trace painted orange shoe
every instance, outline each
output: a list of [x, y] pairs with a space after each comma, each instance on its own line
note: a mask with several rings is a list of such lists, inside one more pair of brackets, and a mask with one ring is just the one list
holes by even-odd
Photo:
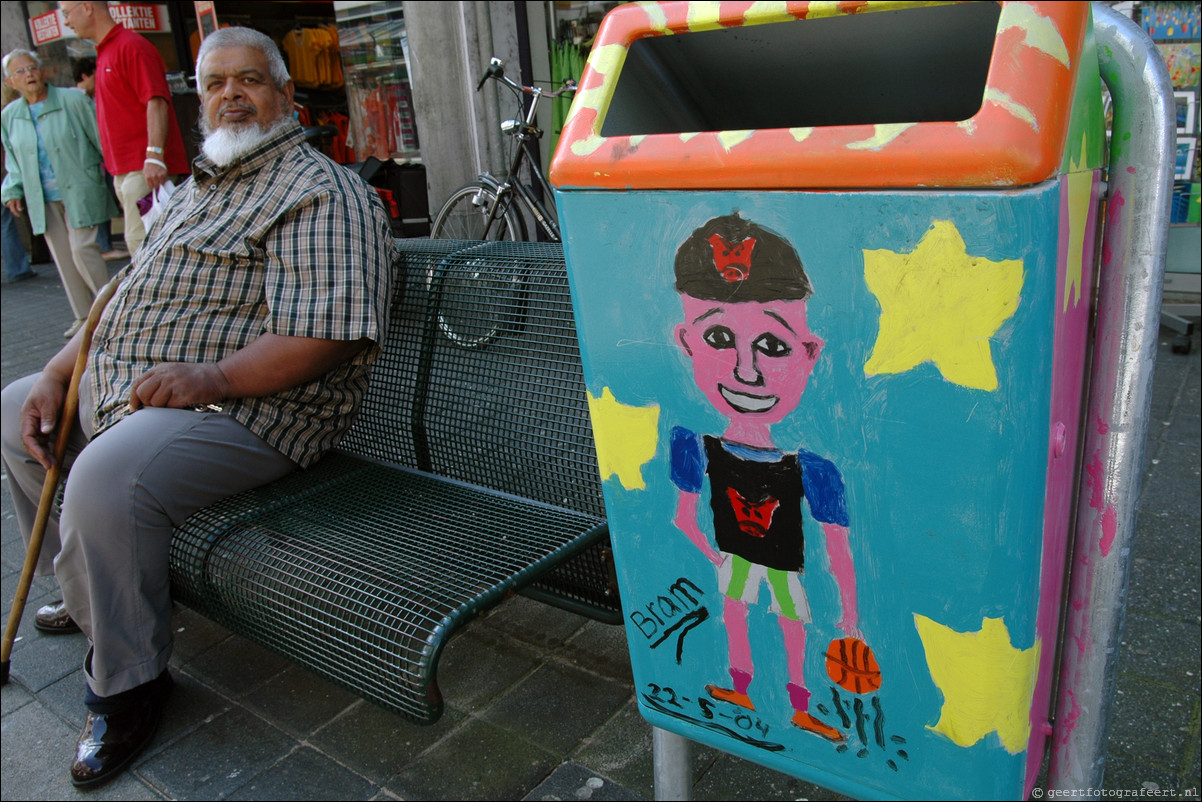
[[828, 725], [804, 711], [795, 711], [792, 721], [793, 725], [837, 743], [845, 740], [845, 735], [838, 730]]
[[732, 689], [726, 689], [711, 685], [707, 685], [706, 689], [713, 698], [735, 704], [748, 710], [754, 711], [755, 707], [748, 695]]

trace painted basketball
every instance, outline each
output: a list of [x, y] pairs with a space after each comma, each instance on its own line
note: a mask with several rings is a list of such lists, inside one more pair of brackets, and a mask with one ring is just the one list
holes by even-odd
[[857, 694], [870, 693], [880, 688], [882, 681], [880, 669], [871, 649], [859, 638], [846, 637], [832, 641], [826, 653], [826, 665], [828, 674], [835, 683], [846, 690]]

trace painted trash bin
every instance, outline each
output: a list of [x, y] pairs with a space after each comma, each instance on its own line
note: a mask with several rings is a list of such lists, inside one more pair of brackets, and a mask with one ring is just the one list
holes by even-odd
[[619, 6], [603, 21], [552, 165], [640, 711], [653, 725], [858, 798], [1021, 798], [1032, 788], [1044, 755], [1069, 526], [1074, 497], [1104, 138], [1100, 82], [1087, 3], [671, 3]]

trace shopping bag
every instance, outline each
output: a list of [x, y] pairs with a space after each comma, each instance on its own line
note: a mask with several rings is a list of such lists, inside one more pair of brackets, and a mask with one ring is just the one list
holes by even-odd
[[149, 230], [162, 211], [171, 195], [175, 191], [175, 186], [171, 180], [167, 180], [158, 188], [138, 201], [138, 206], [145, 229]]

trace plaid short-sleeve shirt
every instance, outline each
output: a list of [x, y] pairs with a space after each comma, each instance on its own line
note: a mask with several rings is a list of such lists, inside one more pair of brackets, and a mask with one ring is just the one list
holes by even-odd
[[[192, 176], [177, 189], [124, 275], [95, 332], [88, 364], [98, 433], [127, 415], [131, 383], [149, 368], [164, 362], [216, 362], [265, 334], [351, 341], [367, 337], [377, 344], [386, 330], [395, 247], [387, 218], [374, 191], [359, 178], [305, 144], [299, 125], [288, 125], [242, 159], [223, 169], [202, 156], [194, 163]], [[336, 444], [352, 423], [367, 386], [369, 366], [380, 350], [375, 344], [318, 379], [266, 397], [225, 399], [220, 408], [302, 467]]]

